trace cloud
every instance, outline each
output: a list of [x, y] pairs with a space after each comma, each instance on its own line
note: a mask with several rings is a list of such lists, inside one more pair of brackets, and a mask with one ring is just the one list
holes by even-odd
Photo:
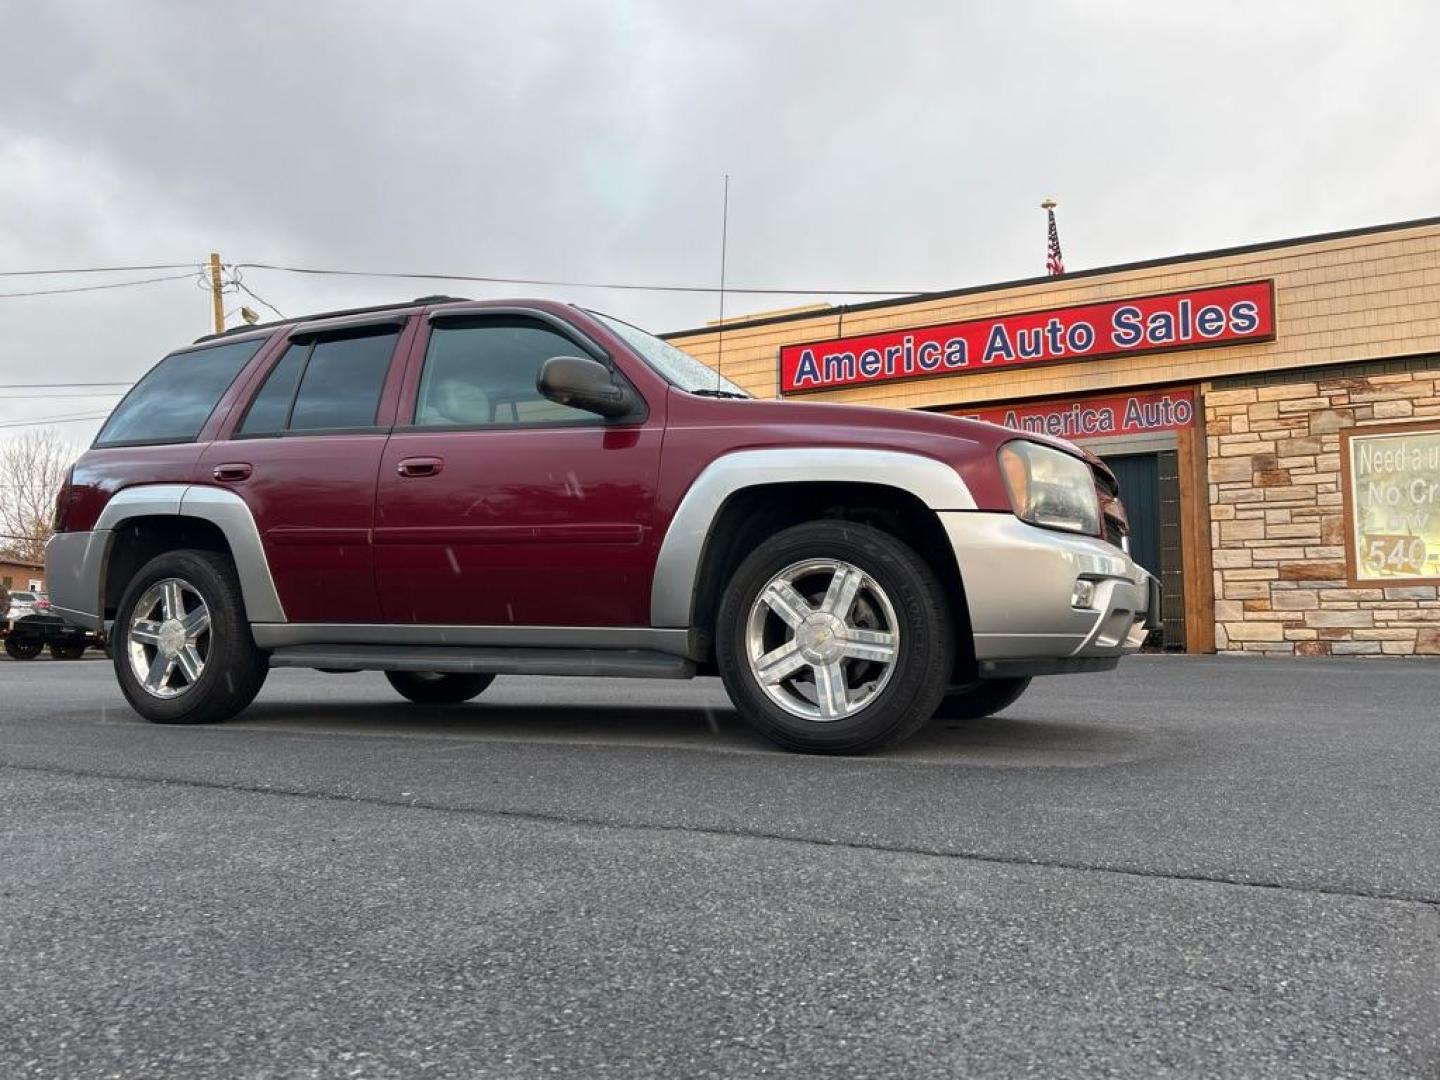
[[[1029, 275], [1043, 267], [1042, 196], [1057, 195], [1067, 264], [1073, 268], [1440, 213], [1440, 145], [1432, 136], [1440, 93], [1428, 74], [1440, 16], [1431, 4], [878, 3], [763, 2], [473, 3], [259, 3], [227, 7], [171, 3], [0, 2], [0, 222], [0, 269], [202, 259], [214, 249], [231, 261], [708, 285], [718, 277], [721, 175], [732, 175], [729, 281], [741, 285], [938, 289]], [[0, 301], [0, 380], [133, 378], [166, 349], [206, 331], [207, 299], [189, 281], [77, 296]], [[247, 282], [287, 313], [414, 296], [434, 289], [412, 283], [309, 279], [252, 270]], [[713, 298], [550, 290], [664, 330], [713, 317]], [[0, 402], [0, 419], [46, 415], [53, 402]], [[732, 297], [730, 313], [796, 302]], [[485, 296], [502, 291], [457, 284], [446, 291]]]

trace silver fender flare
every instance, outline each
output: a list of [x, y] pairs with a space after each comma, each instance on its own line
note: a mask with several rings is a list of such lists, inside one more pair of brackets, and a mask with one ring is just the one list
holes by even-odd
[[855, 482], [895, 488], [912, 494], [933, 510], [974, 510], [977, 504], [956, 470], [938, 460], [907, 452], [859, 448], [789, 447], [731, 452], [715, 460], [700, 473], [681, 500], [659, 550], [652, 588], [651, 625], [657, 628], [689, 628], [692, 624], [695, 589], [705, 542], [724, 503], [736, 492], [755, 486], [810, 482]]
[[258, 529], [249, 508], [241, 497], [233, 492], [203, 485], [157, 484], [123, 489], [110, 499], [96, 523], [97, 534], [103, 531], [106, 540], [102, 545], [89, 545], [92, 553], [97, 546], [104, 548], [104, 557], [95, 569], [98, 610], [103, 616], [103, 581], [113, 530], [136, 518], [151, 516], [177, 516], [205, 520], [219, 528], [227, 540], [238, 576], [248, 622], [287, 622], [285, 614], [272, 578]]

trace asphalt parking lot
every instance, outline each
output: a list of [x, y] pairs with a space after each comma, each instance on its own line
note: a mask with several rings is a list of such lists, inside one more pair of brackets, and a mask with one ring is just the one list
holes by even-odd
[[127, 711], [104, 660], [0, 664], [0, 1077], [1066, 1076], [1433, 1077], [1440, 1074], [1440, 665], [1416, 662], [1279, 662], [1144, 656], [1110, 674], [1043, 680], [1005, 715], [973, 725], [936, 724], [901, 752], [869, 759], [815, 759], [778, 753], [738, 724], [717, 683], [500, 679], [474, 706], [432, 710], [404, 704], [378, 676], [276, 672], [249, 714], [212, 728], [151, 727]]

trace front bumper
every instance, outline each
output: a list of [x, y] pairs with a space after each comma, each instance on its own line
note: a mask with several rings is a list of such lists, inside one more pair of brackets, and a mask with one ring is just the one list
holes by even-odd
[[[947, 512], [939, 514], [954, 550], [966, 596], [981, 676], [1032, 675], [1107, 668], [1140, 648], [1159, 616], [1159, 587], [1154, 578], [1123, 551], [1100, 539], [1030, 526], [1009, 513]], [[1093, 594], [1084, 606], [1075, 606], [1076, 583], [1082, 579], [1093, 583]]]

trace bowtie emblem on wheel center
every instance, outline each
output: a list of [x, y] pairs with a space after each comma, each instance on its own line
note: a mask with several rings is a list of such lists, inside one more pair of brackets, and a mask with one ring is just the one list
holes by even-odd
[[802, 656], [810, 663], [828, 664], [842, 657], [846, 634], [845, 623], [833, 615], [823, 612], [814, 612], [805, 619], [796, 630], [796, 642]]
[[174, 657], [181, 651], [186, 643], [186, 633], [183, 624], [177, 619], [170, 619], [161, 623], [158, 634], [157, 648], [165, 657]]

